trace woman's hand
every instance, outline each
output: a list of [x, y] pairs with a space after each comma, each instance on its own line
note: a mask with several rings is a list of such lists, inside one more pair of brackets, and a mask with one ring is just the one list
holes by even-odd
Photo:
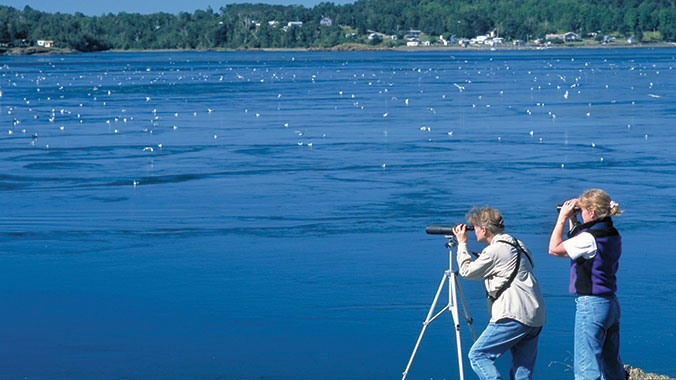
[[466, 244], [467, 242], [467, 228], [465, 224], [457, 224], [453, 229], [454, 234], [459, 244], [460, 243]]
[[550, 237], [549, 248], [548, 250], [550, 255], [561, 257], [569, 257], [563, 243], [562, 236], [566, 220], [570, 218], [574, 214], [574, 210], [577, 204], [578, 199], [571, 199], [563, 203], [559, 212], [558, 218]]
[[561, 223], [565, 224], [565, 221], [569, 218], [574, 214], [574, 210], [577, 204], [577, 198], [573, 198], [575, 199], [566, 200], [561, 207], [558, 217], [558, 219], [557, 223]]

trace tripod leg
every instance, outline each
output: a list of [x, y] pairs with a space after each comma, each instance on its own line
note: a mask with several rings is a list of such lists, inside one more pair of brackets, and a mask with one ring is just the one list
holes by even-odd
[[457, 289], [463, 308], [464, 318], [470, 329], [472, 336], [473, 340], [476, 341], [476, 335], [473, 326], [473, 320], [470, 315], [468, 309], [458, 278], [456, 273], [454, 277], [456, 283]]
[[460, 380], [464, 380], [463, 358], [461, 345], [460, 328], [458, 309], [457, 302], [456, 286], [458, 282], [457, 279], [457, 273], [452, 271], [449, 275], [449, 309], [451, 312], [454, 324], [457, 349], [457, 355], [459, 370]]
[[437, 303], [443, 288], [447, 275], [448, 274], [444, 273], [434, 299], [430, 308], [427, 316], [425, 320], [420, 334], [414, 348], [405, 370], [403, 374], [402, 380], [405, 380], [412, 363], [420, 344], [427, 327], [433, 318], [432, 317]]

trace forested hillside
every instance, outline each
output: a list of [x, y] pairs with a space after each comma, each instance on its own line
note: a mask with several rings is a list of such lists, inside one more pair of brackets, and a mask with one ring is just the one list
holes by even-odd
[[[575, 32], [582, 36], [594, 32], [621, 37], [634, 37], [638, 40], [676, 41], [676, 0], [451, 0], [359, 0], [352, 4], [338, 5], [323, 3], [313, 7], [254, 4], [236, 4], [224, 6], [218, 11], [211, 9], [179, 14], [157, 13], [144, 15], [124, 13], [95, 16], [41, 12], [27, 7], [22, 10], [0, 5], [0, 42], [5, 46], [17, 46], [41, 39], [53, 40], [56, 47], [89, 51], [113, 49], [148, 49], [289, 48], [330, 47], [349, 42], [396, 45], [402, 43], [402, 38], [410, 29], [417, 29], [430, 36], [472, 37], [493, 30], [506, 39], [531, 40], [544, 37], [546, 33]], [[397, 40], [367, 39], [368, 31], [397, 36]], [[287, 25], [292, 21], [301, 22], [292, 26]]]

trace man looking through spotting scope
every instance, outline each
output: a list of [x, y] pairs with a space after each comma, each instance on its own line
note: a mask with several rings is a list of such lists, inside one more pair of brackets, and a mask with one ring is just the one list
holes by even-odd
[[466, 216], [468, 223], [473, 226], [477, 241], [489, 244], [482, 251], [476, 260], [472, 260], [467, 245], [467, 226], [463, 224], [456, 225], [453, 230], [458, 242], [457, 259], [460, 275], [465, 278], [484, 281], [491, 318], [489, 324], [470, 349], [469, 356], [470, 363], [477, 376], [483, 380], [502, 379], [494, 361], [510, 349], [512, 357], [512, 367], [510, 371], [510, 379], [519, 380], [532, 378], [537, 352], [538, 337], [545, 321], [545, 307], [539, 284], [533, 273], [533, 264], [531, 255], [522, 242], [505, 233], [502, 215], [498, 210], [490, 207], [473, 207]]

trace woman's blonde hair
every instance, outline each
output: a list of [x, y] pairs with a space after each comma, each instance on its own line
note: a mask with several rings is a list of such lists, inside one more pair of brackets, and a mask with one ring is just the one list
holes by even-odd
[[480, 207], [474, 206], [466, 215], [467, 220], [471, 225], [485, 227], [491, 235], [496, 235], [504, 231], [504, 225], [503, 218], [500, 212], [496, 209], [488, 206], [484, 207]]
[[583, 192], [578, 198], [577, 205], [588, 210], [594, 210], [596, 218], [600, 219], [609, 216], [621, 215], [622, 211], [617, 203], [613, 201], [609, 195], [604, 191], [600, 189], [590, 189]]

